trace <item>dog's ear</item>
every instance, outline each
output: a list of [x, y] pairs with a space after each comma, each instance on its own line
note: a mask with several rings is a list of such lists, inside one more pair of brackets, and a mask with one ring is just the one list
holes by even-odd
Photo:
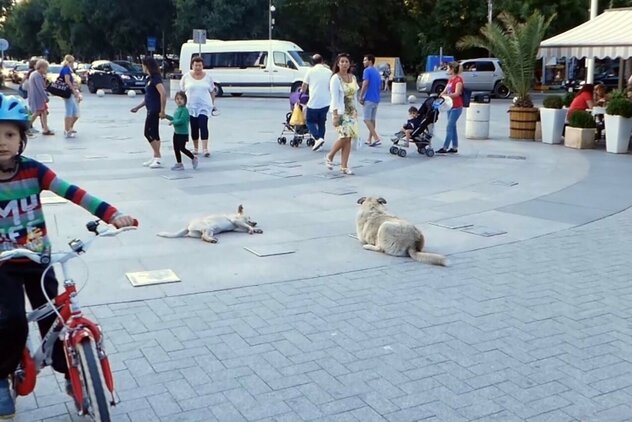
[[366, 197], [362, 197], [357, 200], [357, 204], [363, 204], [366, 199]]
[[385, 205], [383, 204], [387, 204], [387, 202], [384, 198], [380, 197], [377, 199], [378, 203]]
[[243, 209], [243, 205], [240, 204], [238, 207], [237, 213], [239, 214], [243, 214], [244, 208]]

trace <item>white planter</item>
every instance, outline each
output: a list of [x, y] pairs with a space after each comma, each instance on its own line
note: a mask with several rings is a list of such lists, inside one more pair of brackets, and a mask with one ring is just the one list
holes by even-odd
[[542, 142], [549, 144], [558, 144], [562, 143], [562, 136], [567, 110], [563, 109], [540, 108], [541, 123], [542, 131]]
[[606, 146], [606, 151], [612, 153], [627, 153], [628, 151], [630, 140], [630, 136], [632, 132], [632, 118], [626, 118], [619, 116], [605, 114]]

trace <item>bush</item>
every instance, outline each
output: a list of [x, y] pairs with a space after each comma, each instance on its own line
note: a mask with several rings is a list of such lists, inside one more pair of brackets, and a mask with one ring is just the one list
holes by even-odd
[[617, 89], [615, 90], [613, 90], [608, 96], [608, 100], [610, 101], [620, 99], [624, 99], [628, 98], [626, 96], [625, 90], [621, 90]]
[[606, 109], [606, 113], [610, 115], [616, 115], [621, 116], [625, 118], [632, 118], [632, 102], [624, 98], [616, 98], [611, 100], [608, 104]]
[[563, 97], [563, 104], [565, 107], [569, 107], [573, 100], [575, 96], [575, 94], [571, 92], [567, 92]]
[[559, 95], [552, 95], [546, 97], [543, 102], [543, 106], [544, 108], [555, 109], [561, 109], [563, 106], [563, 97]]
[[572, 113], [569, 117], [569, 126], [577, 128], [582, 128], [591, 129], [596, 128], [596, 123], [592, 114], [586, 111], [581, 110], [577, 110]]

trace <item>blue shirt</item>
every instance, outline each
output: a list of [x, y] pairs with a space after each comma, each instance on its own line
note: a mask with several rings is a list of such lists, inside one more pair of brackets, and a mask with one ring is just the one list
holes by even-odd
[[376, 103], [380, 103], [380, 96], [382, 85], [381, 77], [378, 70], [374, 66], [370, 66], [365, 68], [363, 72], [363, 81], [366, 80], [368, 81], [368, 86], [365, 95], [364, 100]]
[[70, 75], [70, 79], [72, 83], [74, 83], [73, 76], [72, 77], [73, 71], [68, 65], [66, 65], [62, 67], [62, 68], [59, 75], [61, 78], [61, 79], [65, 81], [65, 75]]
[[160, 74], [154, 74], [149, 76], [146, 86], [145, 91], [145, 105], [149, 113], [160, 113], [161, 109], [160, 94], [157, 89], [156, 86], [163, 83], [162, 79]]

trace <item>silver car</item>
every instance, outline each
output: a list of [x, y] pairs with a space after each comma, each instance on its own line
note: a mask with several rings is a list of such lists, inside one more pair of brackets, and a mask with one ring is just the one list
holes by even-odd
[[[461, 77], [463, 78], [465, 87], [474, 92], [488, 92], [499, 98], [508, 98], [511, 92], [503, 82], [504, 74], [499, 60], [495, 58], [481, 58], [479, 59], [471, 59], [459, 61], [462, 67]], [[434, 93], [439, 94], [445, 89], [449, 76], [447, 70], [440, 70], [436, 71], [423, 73], [418, 76], [416, 86], [418, 92], [430, 94]]]

